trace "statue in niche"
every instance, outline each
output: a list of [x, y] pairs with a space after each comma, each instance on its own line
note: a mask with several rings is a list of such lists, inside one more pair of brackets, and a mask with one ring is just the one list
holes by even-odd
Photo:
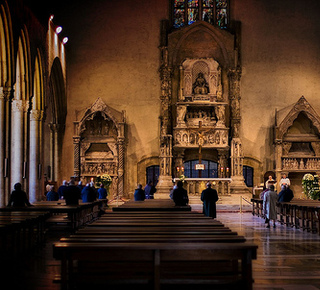
[[200, 94], [204, 95], [209, 93], [209, 87], [207, 82], [205, 78], [204, 77], [203, 73], [199, 72], [195, 82], [193, 85], [193, 93], [196, 94]]

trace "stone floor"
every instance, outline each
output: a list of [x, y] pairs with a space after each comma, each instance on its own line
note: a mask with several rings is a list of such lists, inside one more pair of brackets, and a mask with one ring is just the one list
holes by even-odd
[[[249, 212], [245, 212], [241, 214], [238, 212], [228, 212], [225, 210], [219, 210], [217, 219], [233, 230], [246, 237], [248, 241], [255, 243], [259, 246], [258, 251], [258, 259], [253, 261], [253, 276], [255, 281], [253, 289], [260, 290], [266, 289], [305, 290], [320, 289], [320, 236], [299, 230], [290, 228], [277, 224], [276, 228], [266, 229], [263, 219], [254, 216]], [[59, 284], [53, 283], [54, 276], [59, 273], [59, 262], [52, 259], [52, 242], [58, 239], [59, 235], [66, 235], [66, 233], [56, 233], [48, 236], [48, 242], [46, 246], [31, 255], [27, 257], [21, 257], [9, 263], [1, 265], [0, 273], [1, 289], [30, 289], [34, 290], [42, 289], [55, 290], [60, 289]], [[193, 210], [199, 210], [200, 206], [194, 206]]]
[[269, 289], [300, 290], [307, 290], [320, 289], [320, 235], [291, 228], [278, 224], [275, 229], [271, 227], [267, 229], [263, 219], [252, 215], [251, 213], [225, 213], [218, 213], [217, 219], [233, 230], [238, 232], [239, 235], [244, 235], [246, 239], [258, 245], [258, 259], [253, 261], [253, 277], [255, 281], [253, 288], [257, 290]]

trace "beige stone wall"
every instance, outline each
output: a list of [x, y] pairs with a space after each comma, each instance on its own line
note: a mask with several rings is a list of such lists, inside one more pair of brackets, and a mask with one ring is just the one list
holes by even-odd
[[88, 7], [83, 4], [76, 6], [72, 14], [73, 20], [81, 19], [75, 27], [72, 23], [68, 23], [70, 32], [68, 58], [69, 63], [68, 72], [68, 111], [66, 131], [64, 141], [62, 164], [63, 175], [68, 179], [73, 173], [73, 146], [72, 142], [73, 130], [73, 122], [75, 118], [75, 110], [82, 110], [91, 105], [99, 96], [109, 106], [119, 111], [125, 110], [127, 123], [126, 132], [128, 139], [125, 158], [125, 166], [127, 170], [125, 176], [125, 192], [133, 192], [137, 182], [137, 163], [143, 159], [159, 156], [158, 148], [160, 100], [159, 65], [159, 58], [160, 20], [166, 17], [167, 11], [166, 1], [156, 1], [141, 0], [137, 1], [97, 1]]
[[319, 2], [315, 0], [309, 1], [307, 6], [305, 1], [261, 1], [246, 0], [242, 1], [233, 1], [232, 12], [234, 18], [242, 23], [242, 33], [241, 40], [242, 54], [241, 104], [242, 125], [241, 134], [245, 156], [261, 160], [264, 172], [273, 169], [274, 151], [272, 144], [275, 115], [275, 109], [282, 109], [297, 102], [303, 94], [316, 110], [320, 114], [320, 101], [319, 94], [320, 84], [319, 80], [320, 74], [320, 44], [317, 40], [320, 30], [320, 24], [318, 20]]
[[[158, 149], [160, 97], [159, 60], [160, 20], [168, 18], [168, 0], [138, 0], [134, 1], [124, 0], [122, 1], [90, 1], [90, 6], [86, 7], [81, 1], [64, 14], [71, 13], [72, 19], [67, 23], [70, 34], [67, 51], [68, 57], [68, 111], [66, 133], [63, 142], [63, 149], [62, 167], [63, 175], [67, 178], [73, 174], [73, 148], [72, 139], [75, 110], [83, 110], [100, 97], [110, 106], [119, 111], [125, 110], [127, 118], [127, 149], [125, 157], [125, 166], [127, 170], [125, 177], [125, 191], [132, 192], [137, 182], [141, 182], [142, 169], [137, 164], [144, 164], [144, 160], [154, 160], [159, 154]], [[255, 174], [254, 182], [262, 182], [263, 173], [274, 168], [273, 128], [275, 117], [275, 109], [281, 109], [296, 102], [303, 94], [320, 114], [320, 47], [319, 40], [320, 24], [318, 20], [319, 0], [301, 1], [293, 0], [270, 1], [242, 0], [232, 1], [231, 16], [242, 24], [241, 35], [242, 76], [241, 81], [241, 107], [242, 125], [240, 134], [243, 144], [244, 153], [247, 160], [254, 160]]]

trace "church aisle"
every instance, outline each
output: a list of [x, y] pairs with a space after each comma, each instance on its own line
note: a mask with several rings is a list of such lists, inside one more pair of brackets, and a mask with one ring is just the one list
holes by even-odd
[[276, 228], [271, 228], [267, 229], [262, 218], [254, 216], [250, 213], [217, 213], [217, 219], [240, 235], [244, 235], [249, 242], [253, 242], [259, 246], [257, 260], [253, 260], [253, 277], [255, 281], [253, 288], [255, 290], [273, 289], [282, 290], [309, 290], [320, 289], [320, 236], [312, 233], [287, 227], [278, 223]]

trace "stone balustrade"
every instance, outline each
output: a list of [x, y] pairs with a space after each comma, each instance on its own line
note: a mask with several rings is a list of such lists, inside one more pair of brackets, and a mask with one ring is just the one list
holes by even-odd
[[313, 170], [320, 170], [320, 159], [319, 157], [297, 158], [289, 158], [285, 157], [287, 158], [282, 158], [282, 170], [298, 171]]
[[[212, 184], [212, 188], [216, 189], [218, 193], [219, 197], [221, 195], [230, 195], [230, 188], [231, 178], [185, 178], [184, 181], [184, 187], [187, 191], [189, 196], [200, 196], [202, 191], [206, 188], [206, 184], [209, 180]], [[176, 182], [180, 180], [179, 178], [175, 178], [174, 181]]]

